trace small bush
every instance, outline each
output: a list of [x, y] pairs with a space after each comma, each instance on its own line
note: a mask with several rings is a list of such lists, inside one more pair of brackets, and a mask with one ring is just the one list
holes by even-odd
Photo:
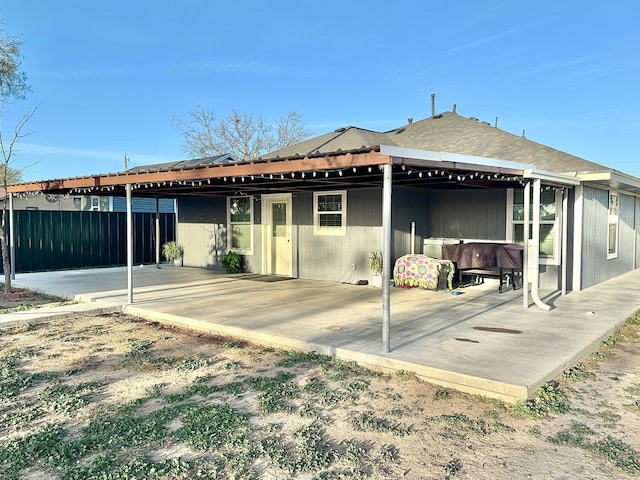
[[242, 258], [237, 252], [230, 251], [222, 258], [222, 264], [225, 269], [227, 273], [241, 273], [243, 270], [243, 263]]

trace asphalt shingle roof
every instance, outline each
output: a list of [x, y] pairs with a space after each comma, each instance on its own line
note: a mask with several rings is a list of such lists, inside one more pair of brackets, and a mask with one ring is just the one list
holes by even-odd
[[302, 142], [264, 156], [264, 159], [292, 157], [298, 155], [305, 155], [354, 150], [363, 147], [376, 147], [380, 145], [387, 145], [425, 150], [456, 153], [535, 164], [538, 169], [561, 173], [568, 173], [602, 171], [611, 171], [607, 167], [532, 141], [525, 137], [512, 134], [475, 119], [461, 116], [453, 112], [446, 112], [439, 115], [411, 123], [384, 133], [361, 129], [357, 127], [346, 127]]
[[538, 169], [562, 173], [607, 170], [604, 166], [532, 141], [525, 137], [515, 135], [472, 118], [463, 117], [452, 112], [447, 112], [432, 118], [428, 118], [388, 132], [387, 136], [397, 145], [404, 147], [465, 154], [535, 164]]

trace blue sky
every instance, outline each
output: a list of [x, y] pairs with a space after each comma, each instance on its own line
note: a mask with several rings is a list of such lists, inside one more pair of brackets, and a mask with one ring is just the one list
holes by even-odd
[[403, 125], [410, 116], [416, 121], [431, 114], [431, 93], [436, 93], [436, 111], [450, 111], [455, 103], [459, 114], [480, 118], [519, 136], [524, 129], [529, 139], [640, 177], [640, 27], [640, 4], [636, 0], [470, 1], [293, 1], [131, 0], [3, 0], [0, 4], [4, 32], [22, 38], [23, 66], [32, 88], [27, 100], [14, 105], [1, 121], [6, 137], [18, 116], [36, 104], [42, 105], [26, 128], [32, 134], [20, 142], [13, 167], [24, 168], [25, 181], [120, 171], [127, 153], [131, 166], [183, 159], [182, 140], [170, 121], [198, 105], [209, 107], [225, 117], [232, 109], [276, 119], [295, 109], [314, 135], [349, 125], [384, 131]]

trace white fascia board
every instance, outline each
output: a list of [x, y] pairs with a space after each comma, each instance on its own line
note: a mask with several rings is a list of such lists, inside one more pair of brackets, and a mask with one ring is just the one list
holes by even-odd
[[536, 165], [499, 159], [446, 152], [439, 152], [417, 149], [384, 145], [380, 145], [380, 153], [392, 157], [399, 157], [440, 162], [464, 163], [470, 165], [494, 167], [518, 170], [534, 170]]
[[640, 189], [640, 181], [635, 177], [629, 176], [615, 172], [611, 172], [611, 177], [612, 181], [617, 182], [626, 186], [631, 187], [635, 189]]
[[635, 177], [613, 171], [601, 171], [599, 172], [593, 172], [579, 173], [578, 178], [584, 182], [605, 182], [613, 186], [622, 185], [633, 190], [640, 190], [640, 180]]
[[576, 186], [580, 184], [580, 180], [574, 177], [569, 175], [552, 172], [541, 170], [526, 170], [523, 176], [524, 178], [539, 179], [547, 182], [570, 186]]
[[585, 182], [594, 181], [598, 182], [599, 181], [611, 181], [611, 171], [597, 171], [595, 172], [587, 172], [577, 173], [576, 175], [580, 180]]

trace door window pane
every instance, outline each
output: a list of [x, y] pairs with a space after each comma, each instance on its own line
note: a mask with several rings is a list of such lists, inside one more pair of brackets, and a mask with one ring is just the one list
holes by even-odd
[[274, 237], [286, 237], [287, 232], [286, 230], [287, 226], [286, 215], [286, 203], [272, 203], [272, 226], [273, 230], [272, 235]]

